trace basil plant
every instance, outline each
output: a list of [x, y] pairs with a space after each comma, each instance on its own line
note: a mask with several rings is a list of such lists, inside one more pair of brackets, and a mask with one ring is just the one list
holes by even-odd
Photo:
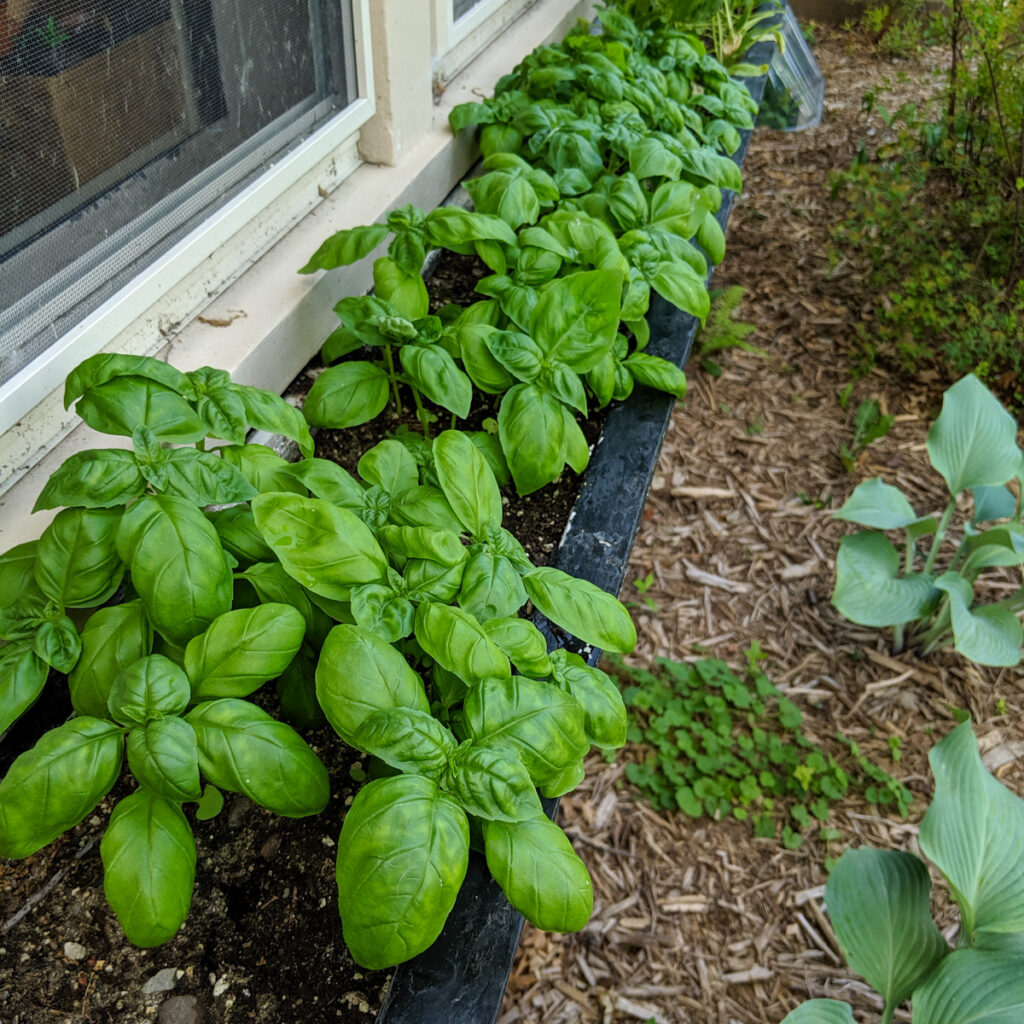
[[[1016, 1024], [1024, 1013], [1024, 860], [1024, 802], [985, 771], [969, 721], [963, 723], [933, 748], [929, 758], [936, 781], [935, 796], [920, 826], [919, 842], [922, 852], [940, 871], [961, 914], [957, 948], [951, 949], [930, 915], [930, 875], [923, 861], [911, 853], [864, 848], [845, 851], [833, 869], [824, 892], [828, 912], [846, 962], [885, 1000], [880, 1022], [890, 1024], [899, 1005], [910, 999], [915, 1024]], [[833, 999], [811, 999], [785, 1017], [783, 1024], [855, 1024], [850, 1005]]]
[[[984, 571], [1024, 566], [1024, 523], [1019, 489], [1024, 485], [1024, 456], [1017, 444], [1017, 424], [975, 375], [967, 375], [946, 391], [941, 412], [927, 436], [927, 450], [933, 468], [944, 478], [950, 497], [941, 514], [920, 514], [898, 488], [877, 478], [860, 483], [835, 517], [869, 528], [845, 537], [839, 547], [833, 604], [846, 617], [857, 624], [894, 628], [897, 649], [907, 640], [928, 652], [948, 643], [966, 657], [984, 665], [1013, 666], [1021, 661], [1022, 629], [1017, 614], [1024, 606], [1024, 587], [1001, 601], [980, 603], [974, 585]], [[962, 522], [956, 547], [943, 556], [958, 510], [958, 501], [969, 492], [972, 514]], [[884, 534], [902, 530], [902, 544], [898, 548]], [[927, 551], [918, 550], [922, 538], [931, 538]], [[1005, 484], [1017, 480], [1017, 497]]]

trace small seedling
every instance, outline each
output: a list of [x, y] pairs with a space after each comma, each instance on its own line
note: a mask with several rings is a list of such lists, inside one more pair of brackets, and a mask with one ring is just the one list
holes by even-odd
[[853, 472], [859, 455], [874, 441], [886, 436], [891, 429], [895, 418], [891, 415], [883, 415], [877, 399], [869, 399], [860, 403], [855, 414], [853, 438], [849, 447], [844, 444], [840, 449], [840, 457], [846, 472]]
[[710, 292], [712, 303], [709, 315], [696, 340], [702, 368], [713, 377], [720, 377], [723, 371], [721, 366], [710, 357], [714, 353], [730, 348], [737, 348], [765, 357], [769, 356], [766, 351], [746, 341], [747, 336], [757, 330], [756, 325], [735, 319], [735, 313], [743, 298], [744, 290], [742, 286], [735, 285], [723, 290], [714, 290]]

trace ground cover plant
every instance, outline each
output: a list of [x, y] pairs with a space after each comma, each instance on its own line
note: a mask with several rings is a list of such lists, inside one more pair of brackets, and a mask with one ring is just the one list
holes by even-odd
[[758, 838], [778, 838], [788, 850], [802, 846], [802, 834], [814, 828], [825, 841], [840, 838], [829, 825], [830, 805], [851, 792], [861, 792], [869, 804], [882, 808], [889, 806], [906, 816], [912, 795], [898, 781], [861, 755], [856, 744], [850, 744], [843, 764], [803, 733], [801, 710], [774, 686], [758, 665], [764, 654], [752, 647], [746, 671], [735, 673], [725, 661], [705, 658], [687, 664], [659, 657], [651, 670], [626, 665], [619, 657], [612, 660], [631, 719], [626, 739], [640, 746], [641, 760], [627, 763], [624, 774], [659, 810], [680, 810], [692, 817], [749, 819]]
[[[497, 436], [518, 492], [527, 495], [558, 478], [566, 465], [581, 473], [590, 456], [576, 417], [628, 397], [637, 382], [683, 396], [686, 377], [671, 363], [645, 351], [650, 336], [645, 318], [653, 291], [701, 320], [708, 314], [707, 269], [724, 255], [724, 237], [716, 219], [722, 188], [740, 188], [740, 173], [730, 155], [740, 144], [739, 130], [752, 127], [753, 100], [693, 35], [672, 29], [642, 30], [629, 18], [611, 9], [602, 11], [603, 32], [597, 37], [578, 27], [561, 45], [541, 47], [499, 82], [494, 99], [455, 107], [450, 120], [456, 132], [480, 124], [484, 174], [465, 183], [476, 211], [442, 207], [430, 214], [405, 206], [381, 224], [342, 230], [325, 241], [302, 271], [328, 270], [364, 257], [389, 236], [388, 255], [375, 262], [375, 299], [344, 299], [336, 308], [343, 325], [326, 341], [321, 357], [328, 365], [311, 392], [305, 411], [314, 426], [356, 426], [401, 403], [398, 382], [409, 385], [425, 437], [435, 414], [423, 407], [421, 394], [457, 418], [468, 416], [473, 387], [498, 397]], [[428, 318], [426, 291], [420, 273], [424, 257], [433, 247], [478, 257], [491, 272], [475, 285], [484, 298], [464, 308], [452, 304]], [[383, 359], [339, 361], [367, 344], [382, 350]]]
[[[959, 653], [984, 665], [1017, 665], [1021, 659], [1022, 629], [1016, 613], [1024, 606], [1024, 589], [995, 603], [977, 603], [973, 585], [986, 569], [1024, 565], [1024, 528], [1021, 523], [1021, 500], [1004, 485], [1024, 479], [1024, 455], [1016, 444], [1017, 423], [977, 378], [969, 374], [946, 391], [941, 412], [928, 434], [927, 449], [932, 466], [945, 480], [950, 497], [941, 515], [919, 515], [899, 489], [877, 478], [861, 483], [834, 517], [870, 528], [842, 539], [836, 563], [836, 583], [832, 603], [848, 618], [865, 626], [894, 626], [894, 646], [898, 652], [906, 641], [920, 645], [925, 653], [950, 642]], [[956, 513], [958, 496], [970, 490], [974, 511], [963, 525], [960, 541], [940, 573], [939, 559]], [[903, 530], [902, 553], [885, 536], [885, 531]], [[928, 551], [919, 553], [918, 541], [931, 537]]]
[[[880, 1021], [889, 1024], [903, 1001], [912, 1000], [914, 1024], [966, 1024], [979, 1021], [1008, 1022], [1019, 1020], [1024, 1000], [1024, 875], [1019, 854], [1024, 828], [1024, 802], [985, 771], [970, 722], [964, 722], [933, 748], [929, 758], [935, 778], [935, 795], [920, 827], [920, 850], [943, 874], [961, 916], [957, 946], [952, 951], [931, 916], [929, 870], [917, 855], [900, 851], [860, 848], [846, 851], [834, 867], [825, 888], [826, 906], [846, 961], [885, 999]], [[785, 1024], [850, 1024], [855, 1020], [850, 1005], [839, 1000], [815, 999], [801, 1005], [785, 1018]]]

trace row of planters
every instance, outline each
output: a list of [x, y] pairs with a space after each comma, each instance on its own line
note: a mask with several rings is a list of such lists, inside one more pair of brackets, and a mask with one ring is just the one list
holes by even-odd
[[[605, 9], [599, 36], [582, 25], [559, 46], [541, 47], [500, 83], [492, 100], [455, 109], [453, 129], [482, 125], [483, 174], [466, 185], [476, 209], [398, 210], [385, 223], [341, 232], [326, 241], [303, 271], [327, 269], [363, 258], [390, 235], [389, 253], [374, 264], [375, 294], [338, 303], [339, 327], [325, 342], [321, 372], [301, 413], [272, 393], [233, 383], [226, 372], [208, 367], [185, 374], [151, 359], [100, 354], [69, 375], [64, 400], [95, 430], [132, 439], [132, 449], [95, 449], [72, 456], [52, 475], [35, 507], [60, 510], [40, 539], [0, 555], [0, 731], [65, 685], [75, 714], [17, 756], [0, 785], [0, 856], [27, 858], [82, 821], [122, 781], [101, 845], [105, 893], [129, 940], [146, 948], [171, 940], [189, 913], [198, 859], [190, 818], [216, 816], [227, 791], [289, 818], [319, 814], [331, 796], [329, 773], [298, 731], [328, 724], [344, 742], [371, 756], [370, 778], [346, 813], [337, 849], [338, 901], [346, 943], [357, 962], [374, 969], [408, 961], [435, 942], [457, 898], [475, 848], [511, 904], [542, 929], [576, 931], [588, 920], [594, 898], [586, 869], [541, 804], [577, 786], [589, 747], [615, 748], [625, 741], [626, 713], [616, 685], [583, 656], [550, 644], [545, 619], [590, 649], [631, 651], [636, 635], [626, 610], [602, 588], [563, 567], [535, 566], [505, 523], [501, 486], [525, 495], [587, 465], [591, 454], [577, 418], [629, 396], [636, 382], [662, 389], [661, 421], [686, 384], [678, 365], [647, 351], [667, 304], [683, 313], [689, 334], [708, 309], [707, 268], [724, 254], [722, 190], [741, 186], [736, 154], [758, 105], [692, 35]], [[360, 456], [357, 475], [316, 456], [309, 427], [351, 427], [379, 417], [389, 404], [414, 406], [421, 432], [382, 440]], [[431, 314], [421, 266], [435, 247], [478, 258], [490, 272], [477, 283], [480, 301]], [[251, 427], [292, 438], [303, 456], [295, 464], [244, 438]], [[497, 410], [492, 430], [454, 430], [482, 404]], [[267, 712], [269, 683], [274, 682], [281, 716]], [[640, 481], [633, 524], [647, 487]]]

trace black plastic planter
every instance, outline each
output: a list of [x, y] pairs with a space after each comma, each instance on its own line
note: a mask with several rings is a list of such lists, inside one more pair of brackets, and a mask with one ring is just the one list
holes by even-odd
[[[496, 1020], [524, 923], [523, 917], [509, 905], [480, 855], [473, 853], [460, 895], [438, 940], [426, 952], [396, 968], [376, 1024], [492, 1024]], [[566, 531], [550, 564], [566, 572], [588, 580], [615, 595], [620, 590], [675, 399], [664, 392], [638, 386], [628, 401], [611, 409], [603, 435], [596, 446]], [[648, 351], [684, 367], [700, 324], [655, 294], [647, 317], [652, 331]], [[764, 42], [751, 50], [746, 59], [758, 65], [769, 62], [774, 44]], [[724, 231], [737, 196], [726, 190], [717, 218]], [[759, 102], [766, 82], [764, 76], [743, 81], [753, 98]], [[742, 167], [751, 135], [747, 130], [733, 159]], [[536, 620], [554, 647], [561, 642], [546, 619]], [[594, 665], [602, 652], [588, 648], [588, 660]], [[558, 801], [545, 801], [545, 808], [553, 818]]]

